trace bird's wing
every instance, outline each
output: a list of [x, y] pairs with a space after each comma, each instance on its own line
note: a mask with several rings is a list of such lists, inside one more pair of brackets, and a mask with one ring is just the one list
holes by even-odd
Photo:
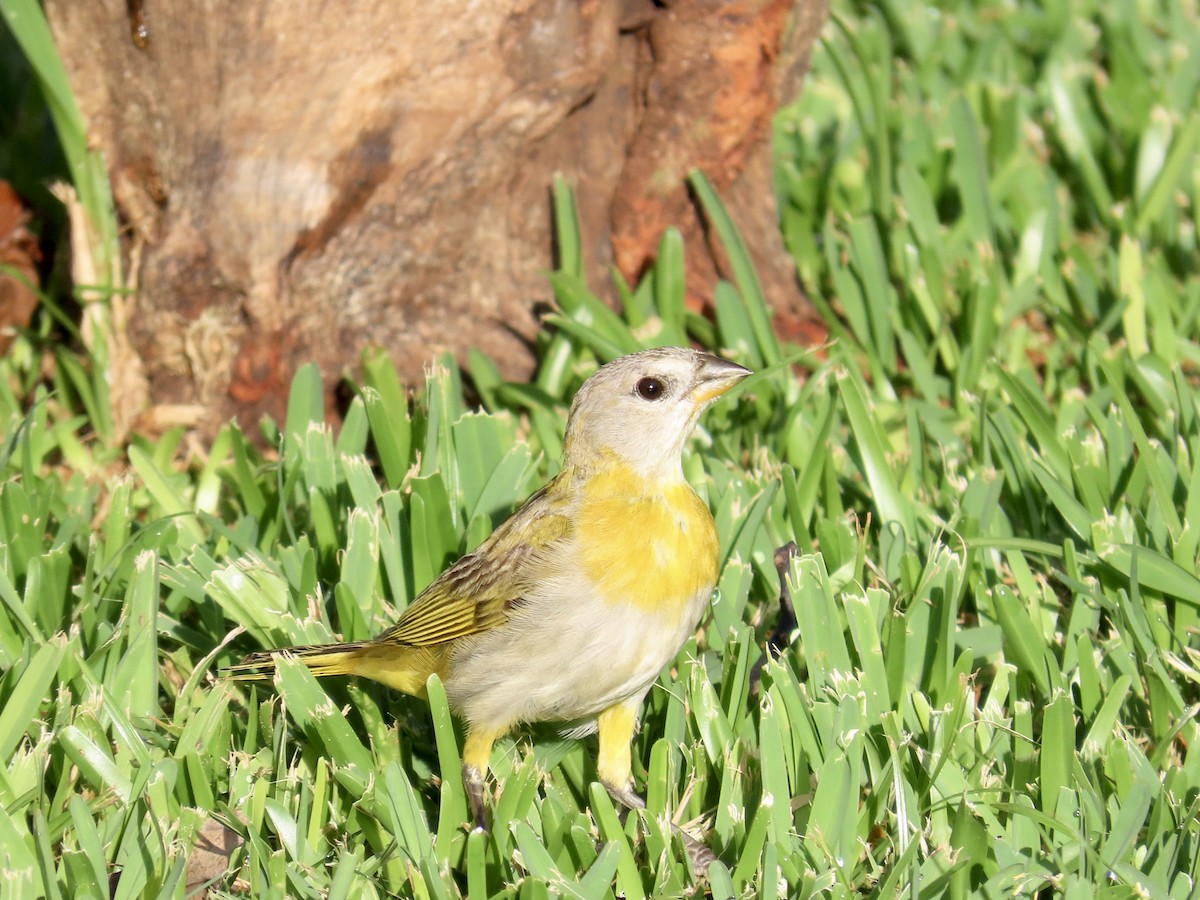
[[404, 611], [396, 624], [376, 638], [376, 642], [420, 646], [436, 645], [489, 630], [507, 621], [511, 613], [521, 602], [526, 591], [541, 578], [572, 533], [570, 517], [546, 493], [545, 488], [534, 496], [475, 551], [460, 559], [443, 573]]

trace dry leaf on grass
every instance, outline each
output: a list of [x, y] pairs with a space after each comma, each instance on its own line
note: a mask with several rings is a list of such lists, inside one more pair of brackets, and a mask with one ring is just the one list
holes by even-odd
[[206, 896], [208, 887], [220, 881], [229, 871], [231, 855], [244, 843], [240, 835], [218, 820], [209, 817], [196, 835], [196, 841], [190, 853], [187, 866], [187, 888], [189, 896]]

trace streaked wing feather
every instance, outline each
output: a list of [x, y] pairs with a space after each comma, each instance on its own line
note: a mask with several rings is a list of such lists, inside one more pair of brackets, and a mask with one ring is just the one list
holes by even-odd
[[451, 566], [408, 607], [395, 625], [376, 638], [376, 642], [390, 642], [413, 646], [432, 646], [476, 634], [503, 624], [527, 587], [537, 580], [545, 560], [554, 553], [553, 544], [568, 537], [571, 529], [567, 517], [549, 510], [550, 504], [545, 488], [536, 494], [483, 545]]

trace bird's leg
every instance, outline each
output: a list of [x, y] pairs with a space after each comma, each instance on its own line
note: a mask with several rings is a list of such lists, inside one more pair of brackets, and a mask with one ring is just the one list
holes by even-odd
[[[599, 744], [597, 767], [599, 779], [610, 795], [627, 809], [646, 809], [645, 800], [634, 791], [631, 769], [631, 745], [636, 722], [637, 705], [617, 705], [606, 710], [597, 717]], [[708, 865], [717, 859], [710, 848], [672, 823], [672, 829], [679, 833], [694, 867], [699, 872], [706, 872]]]
[[645, 802], [633, 789], [633, 781], [631, 771], [631, 744], [636, 723], [636, 707], [624, 704], [611, 707], [598, 715], [597, 720], [599, 747], [597, 770], [599, 779], [614, 799], [630, 809], [645, 809]]
[[464, 763], [462, 770], [463, 780], [476, 830], [487, 830], [483, 793], [485, 780], [484, 773], [479, 769]]
[[468, 729], [463, 752], [462, 777], [476, 828], [480, 830], [487, 830], [484, 800], [484, 787], [492, 749], [496, 736], [494, 732]]

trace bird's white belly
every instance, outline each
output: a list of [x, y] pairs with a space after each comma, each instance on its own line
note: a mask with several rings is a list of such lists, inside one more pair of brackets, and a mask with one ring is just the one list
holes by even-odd
[[694, 629], [711, 591], [707, 590], [671, 613], [647, 610], [631, 604], [616, 604], [593, 597], [573, 598], [575, 602], [532, 602], [505, 625], [464, 642], [456, 651], [444, 679], [451, 705], [474, 726], [504, 730], [520, 722], [587, 720], [619, 702], [643, 696]]

